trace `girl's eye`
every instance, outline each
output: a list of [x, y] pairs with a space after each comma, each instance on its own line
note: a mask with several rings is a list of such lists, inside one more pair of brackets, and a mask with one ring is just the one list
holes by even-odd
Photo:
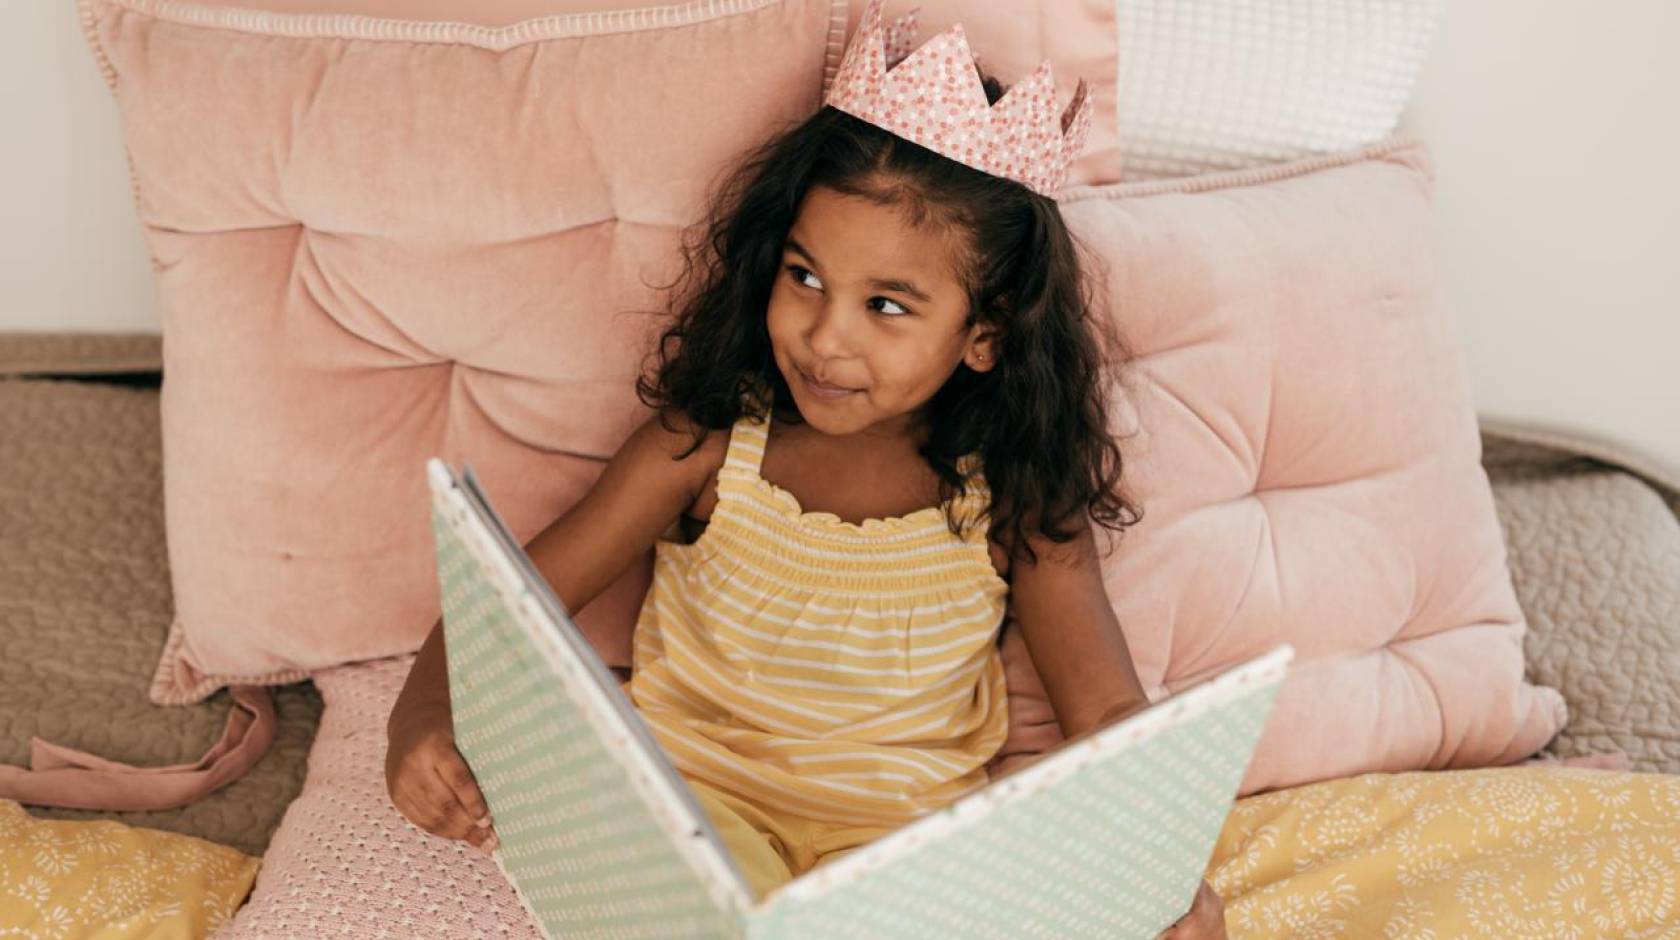
[[798, 265], [790, 265], [786, 266], [787, 270], [791, 273], [795, 282], [803, 286], [808, 286], [804, 284], [804, 275], [810, 275], [814, 278], [814, 274], [808, 270]]
[[[807, 274], [815, 279], [814, 273], [798, 265], [791, 264], [786, 266], [796, 284], [803, 286], [812, 286], [806, 284], [804, 279]], [[886, 304], [890, 304], [898, 308], [899, 312], [891, 315], [896, 316], [908, 315], [909, 311], [897, 302], [885, 297], [876, 296], [870, 300], [879, 300]], [[816, 289], [821, 289], [819, 281]]]

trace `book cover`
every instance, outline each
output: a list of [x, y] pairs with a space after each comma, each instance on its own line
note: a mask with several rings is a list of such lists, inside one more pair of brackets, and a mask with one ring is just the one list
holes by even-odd
[[436, 458], [427, 465], [457, 744], [489, 803], [501, 845], [495, 859], [548, 937], [722, 938], [1151, 937], [1187, 911], [1294, 651], [1286, 644], [1151, 706], [795, 881], [764, 898], [755, 898], [704, 813], [619, 686], [490, 505], [467, 466], [459, 477]]

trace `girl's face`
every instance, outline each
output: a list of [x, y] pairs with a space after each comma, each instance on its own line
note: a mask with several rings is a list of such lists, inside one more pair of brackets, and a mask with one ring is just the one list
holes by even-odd
[[909, 433], [918, 411], [962, 363], [983, 372], [995, 365], [994, 329], [978, 322], [965, 329], [969, 301], [957, 273], [957, 254], [946, 232], [910, 225], [900, 209], [813, 186], [804, 199], [784, 245], [780, 268], [768, 305], [768, 330], [775, 360], [806, 423], [831, 437], [864, 432], [889, 436]]

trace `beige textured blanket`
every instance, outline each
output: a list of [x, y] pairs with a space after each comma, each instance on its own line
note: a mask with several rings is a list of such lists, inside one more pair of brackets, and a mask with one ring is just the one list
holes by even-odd
[[[157, 376], [160, 363], [157, 337], [0, 336], [0, 556], [0, 763], [27, 767], [33, 735], [130, 764], [151, 766], [194, 762], [220, 737], [232, 704], [226, 690], [192, 708], [163, 708], [149, 703], [146, 689], [173, 613], [163, 519]], [[301, 789], [307, 756], [322, 705], [312, 683], [279, 688], [274, 700], [280, 727], [274, 745], [252, 772], [195, 804], [167, 811], [116, 813], [30, 807], [31, 815], [68, 819], [105, 818], [198, 836], [261, 855], [286, 807]], [[61, 371], [102, 375], [125, 383], [18, 378], [19, 374]]]

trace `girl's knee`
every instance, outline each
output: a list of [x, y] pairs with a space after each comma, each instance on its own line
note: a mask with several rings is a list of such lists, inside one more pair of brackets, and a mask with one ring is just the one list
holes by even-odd
[[761, 831], [704, 785], [693, 785], [692, 790], [756, 897], [762, 898], [792, 879], [792, 873], [781, 851], [780, 840], [772, 833]]

